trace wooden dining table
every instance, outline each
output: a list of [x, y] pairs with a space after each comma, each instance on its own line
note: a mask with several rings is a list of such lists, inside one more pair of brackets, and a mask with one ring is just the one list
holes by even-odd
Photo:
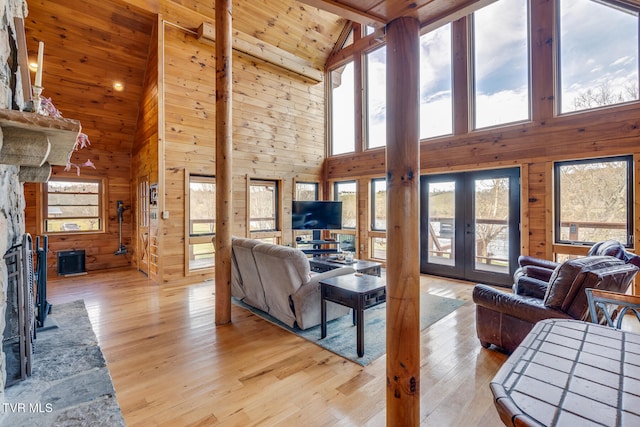
[[640, 426], [640, 334], [618, 330], [613, 328], [575, 320], [561, 319], [549, 319], [538, 322], [501, 368], [490, 383], [495, 405], [504, 424], [510, 426]]

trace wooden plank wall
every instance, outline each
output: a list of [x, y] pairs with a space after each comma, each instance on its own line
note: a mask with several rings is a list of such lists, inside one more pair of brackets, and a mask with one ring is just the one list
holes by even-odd
[[[158, 48], [158, 27], [163, 23], [158, 19], [152, 33], [144, 81], [136, 132], [136, 143], [133, 147], [132, 156], [132, 178], [131, 182], [132, 212], [132, 260], [133, 265], [144, 271], [145, 267], [138, 264], [141, 256], [145, 250], [149, 253], [150, 247], [142, 248], [143, 242], [139, 233], [147, 232], [152, 233], [143, 241], [150, 242], [157, 238], [157, 228], [148, 230], [139, 230], [138, 226], [141, 222], [140, 215], [138, 182], [145, 179], [150, 183], [158, 183], [158, 158], [159, 127], [158, 82], [159, 65]], [[157, 280], [158, 274], [157, 263], [153, 262], [155, 258], [148, 257], [149, 264], [147, 273], [152, 280]]]
[[[128, 152], [117, 151], [111, 152], [103, 150], [92, 149], [79, 151], [72, 156], [74, 163], [80, 164], [89, 159], [97, 165], [98, 169], [82, 168], [80, 178], [93, 179], [102, 179], [106, 196], [105, 204], [102, 208], [105, 213], [104, 217], [106, 221], [105, 232], [98, 235], [94, 233], [85, 234], [79, 233], [58, 235], [49, 233], [49, 253], [47, 259], [48, 275], [57, 275], [57, 255], [59, 251], [78, 250], [85, 250], [86, 258], [86, 267], [88, 271], [128, 266], [132, 256], [115, 256], [114, 252], [119, 248], [119, 229], [116, 206], [118, 200], [122, 200], [127, 208], [131, 207], [130, 190], [131, 156]], [[40, 201], [42, 200], [42, 186], [47, 184], [25, 183], [24, 188], [27, 208], [25, 212], [26, 224], [26, 231], [34, 236], [47, 234], [43, 228], [43, 221]], [[131, 249], [131, 210], [127, 209], [124, 214], [122, 230], [123, 237], [122, 243]], [[62, 167], [53, 167], [52, 177], [66, 177], [72, 179], [78, 178], [75, 169], [65, 173]], [[97, 132], [89, 137], [107, 138], [103, 132]], [[134, 127], [127, 126], [122, 132], [134, 132]]]
[[[284, 228], [290, 228], [290, 209], [295, 181], [321, 181], [324, 152], [324, 84], [307, 82], [299, 76], [235, 51], [233, 59], [234, 88], [233, 93], [233, 235], [247, 236], [247, 183], [250, 178], [273, 179], [281, 181], [280, 197]], [[181, 10], [181, 26], [165, 20], [163, 25], [164, 115], [164, 186], [165, 210], [169, 212], [169, 218], [160, 222], [160, 247], [162, 263], [161, 283], [191, 282], [213, 277], [213, 270], [198, 274], [188, 274], [185, 270], [185, 202], [187, 195], [185, 183], [186, 173], [215, 175], [215, 48], [212, 42], [199, 41], [189, 28], [197, 27], [204, 17]], [[290, 232], [282, 235], [281, 243], [290, 244], [293, 237]]]
[[[44, 0], [29, 3], [29, 15], [25, 22], [28, 47], [32, 56], [37, 51], [38, 39], [45, 42], [45, 59], [43, 81], [45, 88], [43, 95], [51, 100], [65, 117], [78, 120], [92, 143], [89, 147], [73, 153], [72, 162], [80, 165], [90, 158], [97, 169], [81, 168], [80, 179], [103, 179], [105, 197], [103, 207], [106, 222], [104, 233], [49, 234], [48, 275], [57, 275], [57, 252], [69, 250], [86, 250], [86, 270], [95, 270], [130, 266], [132, 257], [130, 252], [126, 256], [113, 254], [119, 247], [119, 228], [116, 207], [119, 200], [128, 208], [132, 205], [131, 191], [132, 148], [137, 126], [138, 102], [153, 20], [150, 14], [110, 0], [99, 2], [73, 1], [63, 2]], [[42, 215], [42, 185], [25, 183], [26, 219], [26, 231], [34, 236], [44, 234]], [[132, 210], [127, 208], [124, 214], [122, 243], [132, 250]], [[78, 178], [76, 170], [64, 171], [64, 166], [54, 166], [52, 177]], [[125, 90], [118, 92], [111, 86], [116, 78], [125, 83]]]

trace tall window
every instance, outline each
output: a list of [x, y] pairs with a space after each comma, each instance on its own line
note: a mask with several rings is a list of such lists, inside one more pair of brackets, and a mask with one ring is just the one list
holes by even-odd
[[633, 156], [562, 162], [555, 163], [555, 240], [559, 243], [576, 243], [589, 245], [602, 240], [615, 239], [626, 245], [632, 244], [633, 228]]
[[354, 65], [352, 61], [330, 72], [331, 88], [331, 154], [336, 155], [355, 151], [355, 125], [354, 102]]
[[368, 148], [382, 147], [386, 145], [386, 45], [371, 52], [366, 55], [367, 73], [366, 83], [367, 87], [367, 130]]
[[371, 183], [371, 206], [372, 210], [371, 215], [372, 220], [371, 229], [371, 247], [370, 254], [372, 258], [379, 259], [386, 259], [386, 254], [387, 240], [386, 236], [387, 224], [387, 187], [385, 179], [373, 179]]
[[447, 24], [434, 31], [422, 35], [420, 39], [420, 139], [452, 134], [453, 130], [452, 77], [452, 56], [451, 25]]
[[188, 254], [188, 262], [189, 270], [193, 270], [213, 267], [215, 255], [214, 247], [212, 239], [215, 233], [215, 210], [216, 188], [215, 178], [211, 176], [207, 176], [189, 175], [189, 196], [188, 225], [189, 231]]
[[585, 0], [559, 0], [559, 41], [560, 109], [561, 113], [590, 109], [639, 99], [638, 88], [638, 28], [639, 24], [638, 8], [633, 8], [622, 2], [613, 2]]
[[277, 181], [265, 180], [256, 180], [252, 179], [249, 188], [250, 231], [274, 231], [278, 229], [278, 188]]
[[372, 200], [371, 204], [372, 208], [372, 230], [387, 230], [387, 218], [386, 179], [372, 179]]
[[45, 223], [45, 229], [47, 233], [63, 232], [67, 233], [84, 232], [93, 232], [103, 230], [103, 211], [102, 207], [103, 187], [101, 180], [90, 180], [52, 179], [44, 185], [45, 193], [44, 213]]
[[342, 225], [344, 229], [355, 229], [357, 222], [357, 200], [356, 181], [349, 181], [347, 182], [336, 182], [334, 185], [334, 200], [342, 201], [342, 217], [343, 223]]
[[530, 113], [528, 14], [528, 2], [524, 0], [500, 0], [473, 13], [473, 31], [474, 117], [475, 129], [530, 119]]
[[295, 189], [295, 200], [305, 201], [309, 201], [318, 200], [318, 183], [300, 182], [296, 182]]

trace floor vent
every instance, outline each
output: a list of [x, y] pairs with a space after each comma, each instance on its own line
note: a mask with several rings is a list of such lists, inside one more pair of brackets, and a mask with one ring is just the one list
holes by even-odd
[[86, 274], [85, 261], [85, 250], [75, 250], [71, 251], [59, 251], [57, 256], [58, 270], [58, 275], [66, 276], [73, 275]]

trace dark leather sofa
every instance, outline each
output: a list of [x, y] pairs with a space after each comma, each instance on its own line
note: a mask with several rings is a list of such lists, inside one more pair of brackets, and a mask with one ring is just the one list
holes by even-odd
[[544, 294], [540, 297], [528, 291], [523, 294], [507, 292], [487, 285], [479, 284], [474, 287], [473, 299], [476, 304], [476, 325], [477, 335], [483, 347], [488, 347], [492, 344], [509, 353], [515, 349], [538, 321], [548, 318], [564, 318], [590, 321], [587, 298], [584, 289], [589, 288], [602, 289], [625, 293], [639, 269], [634, 265], [612, 256], [589, 256], [582, 258], [566, 261], [555, 269], [548, 282]]
[[[518, 258], [519, 267], [514, 274], [514, 279], [513, 290], [516, 294], [534, 296], [538, 298], [543, 298], [548, 286], [549, 281], [554, 271], [561, 263], [524, 255]], [[627, 251], [621, 243], [615, 240], [606, 240], [593, 245], [588, 252], [586, 256], [611, 256], [632, 264], [640, 268], [640, 257]]]

